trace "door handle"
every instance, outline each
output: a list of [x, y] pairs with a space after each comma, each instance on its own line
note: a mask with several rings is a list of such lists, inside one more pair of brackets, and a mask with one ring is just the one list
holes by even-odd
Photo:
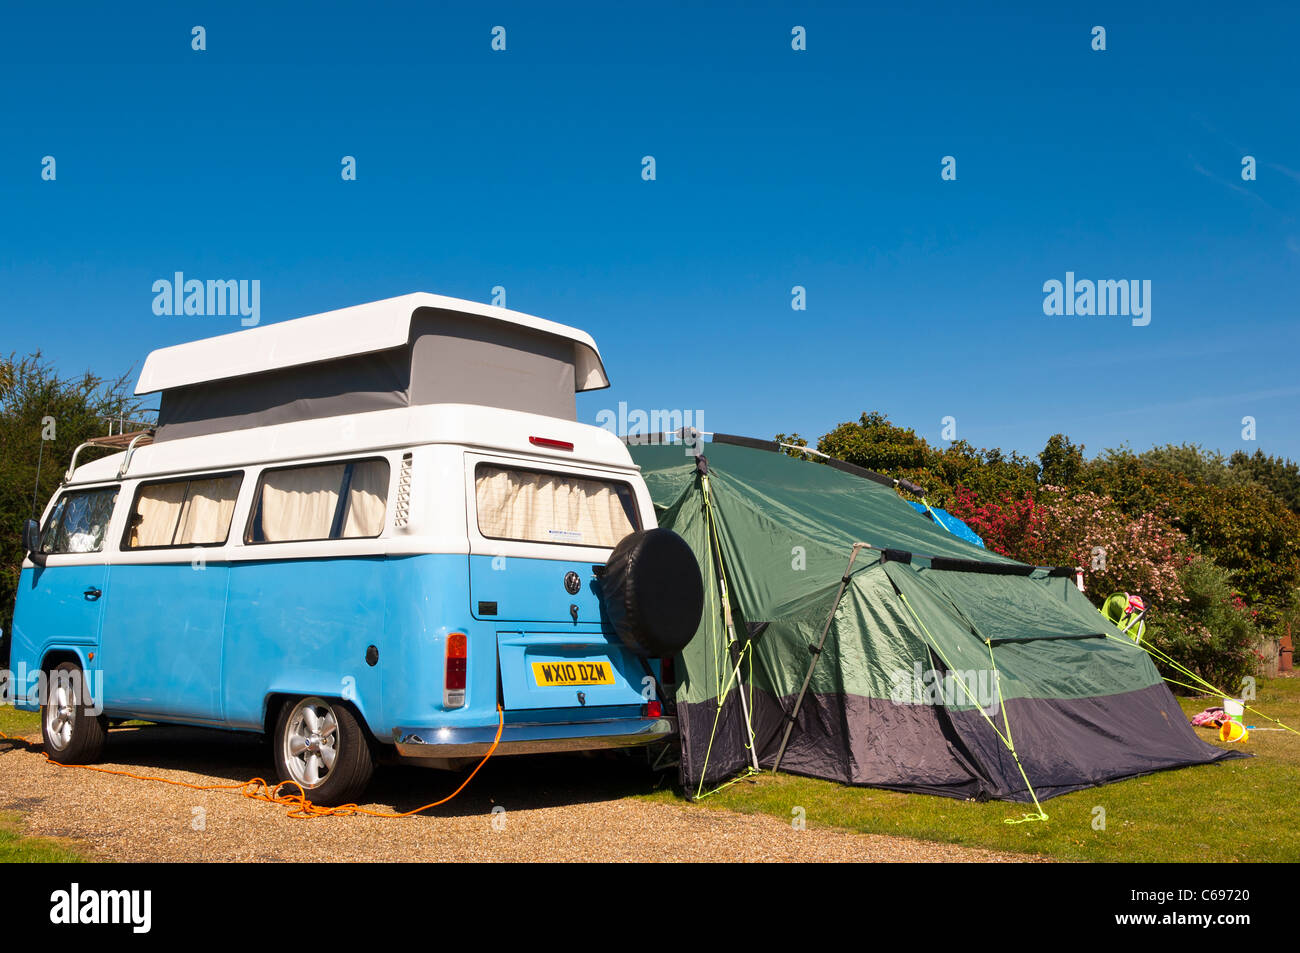
[[102, 591], [98, 588], [92, 587], [86, 589], [83, 594], [84, 598], [88, 601], [96, 601], [101, 597]]

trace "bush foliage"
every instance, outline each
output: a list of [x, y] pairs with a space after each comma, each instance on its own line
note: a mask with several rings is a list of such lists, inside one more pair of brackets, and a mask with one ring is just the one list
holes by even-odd
[[[1159, 649], [1217, 687], [1234, 694], [1241, 690], [1243, 678], [1256, 672], [1260, 658], [1258, 647], [1260, 633], [1253, 613], [1234, 590], [1228, 573], [1210, 559], [1195, 556], [1181, 567], [1179, 577], [1183, 597], [1178, 611], [1158, 614], [1147, 629], [1146, 637]], [[1188, 682], [1185, 675], [1159, 663], [1163, 675], [1177, 682]]]

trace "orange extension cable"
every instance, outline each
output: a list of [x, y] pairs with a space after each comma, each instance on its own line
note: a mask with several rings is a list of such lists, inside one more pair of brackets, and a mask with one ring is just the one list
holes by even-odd
[[[52, 760], [46, 752], [42, 752], [48, 763], [64, 768], [74, 768], [143, 781], [159, 782], [198, 791], [237, 790], [245, 797], [288, 807], [287, 817], [298, 819], [338, 816], [354, 816], [359, 815], [392, 819], [410, 817], [447, 803], [460, 794], [497, 749], [504, 726], [503, 708], [498, 704], [499, 725], [493, 743], [481, 761], [453, 793], [442, 799], [405, 812], [395, 813], [374, 811], [352, 804], [329, 807], [315, 804], [307, 799], [305, 791], [299, 783], [291, 780], [272, 786], [263, 778], [255, 778], [239, 784], [215, 785], [198, 785], [172, 779], [140, 775], [88, 765], [65, 765]], [[34, 750], [35, 746], [19, 738], [12, 738], [0, 731], [0, 739], [9, 740]], [[298, 793], [281, 793], [285, 787], [297, 787]]]

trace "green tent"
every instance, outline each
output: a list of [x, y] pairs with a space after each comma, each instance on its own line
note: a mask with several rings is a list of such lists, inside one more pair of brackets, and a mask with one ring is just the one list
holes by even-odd
[[1022, 565], [960, 540], [914, 511], [882, 476], [834, 460], [828, 465], [785, 456], [775, 444], [716, 435], [693, 451], [680, 445], [631, 445], [654, 500], [660, 524], [684, 536], [698, 557], [706, 584], [706, 608], [697, 634], [676, 661], [682, 783], [696, 797], [748, 768], [773, 768], [853, 784], [978, 799], [1033, 801], [1151, 771], [1216, 761], [1235, 755], [1199, 740], [1148, 656], [1097, 611], [1072, 582], [1072, 571]]

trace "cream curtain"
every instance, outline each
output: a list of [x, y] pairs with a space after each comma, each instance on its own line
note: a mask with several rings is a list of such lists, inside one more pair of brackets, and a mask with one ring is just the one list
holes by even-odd
[[611, 547], [635, 529], [615, 484], [596, 480], [484, 466], [476, 473], [476, 496], [480, 531], [485, 537]]
[[227, 536], [241, 480], [239, 474], [221, 478], [191, 481], [186, 499], [180, 510], [178, 528], [173, 542], [177, 545], [193, 545], [219, 543], [224, 542]]
[[265, 474], [262, 487], [261, 521], [264, 538], [266, 542], [325, 539], [329, 537], [344, 472], [344, 464], [338, 464], [274, 471]]
[[145, 486], [139, 493], [128, 543], [129, 547], [171, 546], [178, 516], [185, 501], [187, 481]]
[[389, 478], [389, 467], [386, 461], [380, 460], [358, 461], [354, 464], [342, 534], [342, 538], [371, 537], [379, 536], [383, 529]]
[[129, 548], [220, 543], [226, 539], [242, 477], [238, 475], [213, 479], [185, 480], [143, 487], [138, 497], [128, 544]]
[[[265, 541], [313, 540], [329, 538], [338, 505], [346, 464], [331, 464], [270, 472], [265, 475], [262, 491], [262, 529]], [[375, 537], [383, 531], [389, 476], [389, 464], [381, 459], [354, 462], [344, 514], [342, 538]]]

